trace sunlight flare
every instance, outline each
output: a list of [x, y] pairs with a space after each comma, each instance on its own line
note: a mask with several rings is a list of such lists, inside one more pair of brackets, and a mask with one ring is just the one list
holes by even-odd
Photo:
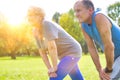
[[16, 0], [7, 0], [7, 4], [5, 1], [3, 4], [0, 4], [2, 6], [1, 9], [2, 13], [6, 16], [8, 23], [9, 24], [12, 26], [18, 25], [22, 23], [24, 21], [26, 14], [27, 9], [28, 7], [26, 6], [29, 6], [24, 3], [24, 5], [22, 1], [21, 3], [19, 0], [19, 2]]

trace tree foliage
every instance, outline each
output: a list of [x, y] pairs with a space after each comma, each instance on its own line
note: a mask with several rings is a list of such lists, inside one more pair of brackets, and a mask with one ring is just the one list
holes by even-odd
[[[38, 55], [37, 51], [37, 47], [32, 34], [32, 27], [29, 26], [31, 25], [29, 25], [25, 23], [24, 23], [20, 25], [12, 26], [7, 23], [7, 20], [3, 19], [2, 19], [0, 18], [1, 21], [0, 22], [1, 23], [0, 26], [0, 56], [9, 55], [10, 55], [12, 59], [16, 59], [16, 55], [30, 55], [34, 53], [37, 53]], [[2, 18], [3, 18], [3, 15], [0, 15]]]
[[53, 16], [52, 20], [56, 22], [57, 23], [59, 23], [59, 18], [61, 14], [58, 12], [56, 12]]
[[79, 24], [76, 18], [75, 18], [73, 9], [70, 9], [68, 13], [65, 13], [61, 14], [60, 18], [59, 19], [59, 23], [69, 34], [73, 37], [82, 45], [83, 51], [83, 52], [87, 53], [88, 51], [86, 47], [87, 47], [85, 43], [83, 35]]
[[118, 25], [120, 25], [120, 2], [117, 2], [113, 4], [108, 7], [107, 10], [108, 16], [112, 18], [113, 20], [117, 22]]

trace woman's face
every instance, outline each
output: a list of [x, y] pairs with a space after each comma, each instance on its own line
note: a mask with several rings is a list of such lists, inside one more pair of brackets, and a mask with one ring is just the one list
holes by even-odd
[[28, 20], [32, 26], [36, 26], [36, 27], [40, 25], [42, 22], [42, 17], [41, 19], [40, 15], [32, 15], [28, 14]]

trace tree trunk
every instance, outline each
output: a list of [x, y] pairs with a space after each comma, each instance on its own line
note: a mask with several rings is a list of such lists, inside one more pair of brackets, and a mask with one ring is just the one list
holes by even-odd
[[14, 59], [15, 61], [16, 57], [15, 53], [12, 53], [11, 55], [11, 59]]

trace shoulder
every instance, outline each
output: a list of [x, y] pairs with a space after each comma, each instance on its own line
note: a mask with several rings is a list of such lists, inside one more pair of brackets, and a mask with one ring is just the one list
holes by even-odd
[[50, 20], [44, 20], [43, 22], [43, 26], [45, 30], [47, 29], [51, 29], [52, 28], [52, 24]]
[[43, 25], [47, 25], [48, 24], [52, 22], [49, 20], [44, 19], [43, 21]]
[[112, 26], [111, 22], [107, 16], [101, 13], [100, 13], [96, 15], [95, 18], [96, 25], [100, 32], [104, 32], [110, 29]]
[[57, 28], [61, 27], [59, 24], [51, 20], [44, 20], [43, 23], [44, 26], [47, 26]]
[[96, 13], [95, 20], [97, 20], [100, 19], [98, 20], [106, 18], [106, 16], [104, 14], [100, 13], [98, 13], [97, 15]]
[[93, 16], [95, 20], [96, 21], [100, 22], [101, 21], [108, 20], [108, 17], [106, 13], [102, 11], [95, 11], [93, 14]]
[[46, 20], [46, 18], [43, 22], [43, 25], [46, 26], [51, 26], [56, 25], [54, 24], [56, 23], [51, 20]]
[[107, 16], [101, 13], [99, 13], [95, 16], [95, 20], [96, 24], [106, 24], [110, 23], [110, 21]]

